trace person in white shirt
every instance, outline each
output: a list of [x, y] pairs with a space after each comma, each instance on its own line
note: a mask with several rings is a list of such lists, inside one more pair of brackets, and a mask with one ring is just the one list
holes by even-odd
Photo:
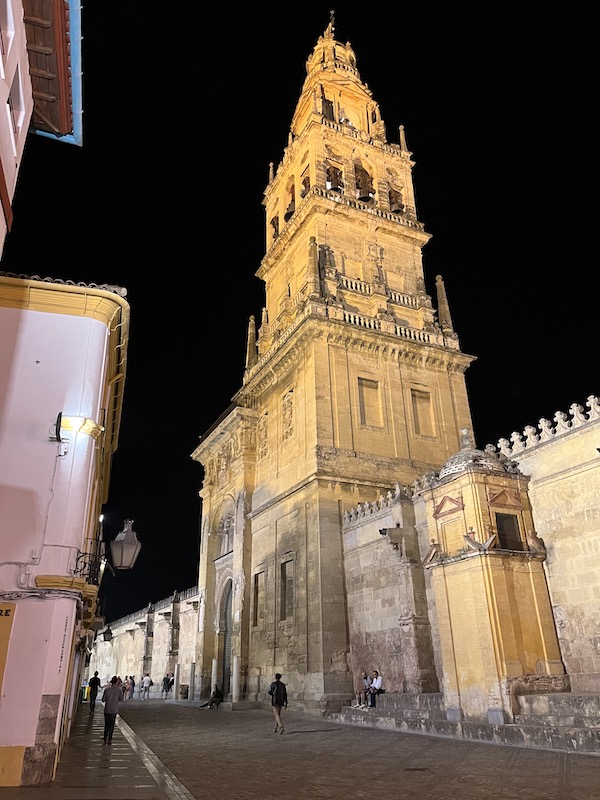
[[142, 699], [149, 699], [149, 695], [150, 687], [154, 684], [148, 673], [142, 679], [141, 689], [142, 693]]
[[368, 707], [372, 708], [376, 706], [376, 696], [381, 692], [382, 686], [382, 678], [376, 669], [372, 674], [372, 681], [371, 685], [367, 688], [368, 703]]

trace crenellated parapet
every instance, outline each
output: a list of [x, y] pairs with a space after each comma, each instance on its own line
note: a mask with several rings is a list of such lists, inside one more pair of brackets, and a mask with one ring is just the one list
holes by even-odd
[[[591, 422], [600, 419], [600, 399], [594, 395], [589, 395], [586, 401], [587, 413], [581, 404], [573, 403], [569, 409], [569, 416], [560, 410], [556, 412], [552, 422], [545, 418], [540, 418], [537, 429], [533, 426], [527, 426], [522, 433], [512, 432], [510, 439], [502, 438], [498, 441], [498, 452], [500, 456], [508, 458], [527, 449], [531, 449], [573, 430], [582, 427]], [[496, 453], [496, 448], [492, 445], [486, 445], [485, 452]]]
[[363, 524], [365, 519], [376, 515], [382, 511], [387, 509], [411, 498], [411, 491], [410, 487], [402, 487], [398, 482], [393, 490], [388, 491], [385, 495], [381, 495], [376, 501], [371, 502], [359, 503], [358, 506], [344, 513], [344, 528], [350, 527], [354, 524]]

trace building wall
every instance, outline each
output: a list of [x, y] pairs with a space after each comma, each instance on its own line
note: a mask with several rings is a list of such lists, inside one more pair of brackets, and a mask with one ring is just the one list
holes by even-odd
[[[545, 560], [515, 554], [508, 565], [495, 556], [490, 559], [488, 590], [476, 561], [457, 561], [455, 574], [435, 577], [445, 583], [446, 607], [437, 608], [429, 570], [425, 569], [438, 528], [427, 503], [411, 497], [412, 490], [399, 486], [343, 511], [342, 536], [346, 616], [337, 621], [349, 629], [349, 651], [328, 654], [342, 675], [347, 665], [355, 679], [363, 670], [379, 669], [388, 692], [442, 692], [451, 718], [485, 718], [486, 713], [497, 713], [496, 721], [510, 717], [509, 675], [550, 675], [552, 680], [541, 685], [571, 688], [573, 692], [600, 692], [597, 658], [599, 580], [597, 513], [600, 467], [597, 444], [600, 439], [600, 400], [589, 397], [586, 412], [575, 405], [559, 424], [528, 431], [510, 447], [505, 439], [492, 449], [501, 460], [513, 462], [521, 476], [515, 476], [521, 490], [528, 491], [535, 531], [546, 547]], [[305, 630], [305, 640], [320, 641], [323, 631], [310, 628], [307, 613], [289, 623], [278, 619], [279, 605], [273, 574], [281, 565], [273, 559], [273, 530], [286, 539], [285, 553], [295, 553], [294, 537], [285, 531], [285, 519], [275, 519], [257, 528], [254, 538], [253, 570], [265, 569], [264, 606], [251, 630], [252, 652], [259, 664], [271, 659], [263, 681], [276, 669], [293, 669], [303, 675], [307, 692], [315, 692], [317, 684], [307, 669], [293, 659], [309, 647], [297, 631]], [[89, 670], [98, 669], [102, 678], [125, 672], [121, 665], [132, 661], [136, 641], [126, 631], [146, 618], [147, 610], [110, 624], [117, 640], [124, 639], [124, 648], [97, 640]], [[180, 645], [176, 664], [182, 684], [193, 669], [196, 629], [201, 627], [201, 596], [195, 586], [182, 595]], [[166, 673], [171, 663], [165, 654], [169, 627], [164, 620], [155, 623], [153, 677]], [[294, 574], [303, 602], [311, 603], [309, 571], [320, 572], [299, 557]], [[262, 701], [262, 670], [250, 670], [246, 699]], [[489, 610], [489, 587], [497, 599], [497, 618]], [[483, 524], [484, 510], [468, 511], [479, 528]], [[547, 592], [553, 620], [538, 617], [545, 614], [543, 600]], [[431, 476], [423, 476], [417, 483], [424, 487]], [[561, 649], [555, 651], [554, 625]], [[322, 579], [329, 582], [332, 576], [324, 568]], [[539, 652], [545, 653], [546, 660], [535, 661]], [[495, 650], [504, 654], [500, 665]], [[485, 505], [485, 491], [477, 501]], [[302, 522], [302, 530], [310, 528], [310, 522]], [[567, 683], [560, 677], [564, 665]]]
[[33, 112], [33, 98], [29, 68], [23, 6], [21, 0], [5, 0], [0, 5], [0, 35], [2, 39], [0, 75], [0, 139], [0, 257], [4, 248], [4, 244], [12, 217], [11, 207], [30, 123]]
[[[98, 587], [102, 568], [98, 553], [100, 507], [104, 500], [114, 431], [106, 419], [111, 413], [116, 420], [112, 380], [119, 346], [120, 373], [124, 372], [128, 322], [128, 305], [119, 294], [107, 290], [11, 276], [0, 273], [0, 531], [0, 610], [10, 614], [11, 626], [0, 642], [0, 785], [38, 784], [50, 780], [73, 715], [73, 686], [79, 684], [88, 632], [96, 613]], [[27, 680], [28, 692], [22, 693], [23, 679]]]
[[[434, 692], [444, 681], [444, 645], [443, 628], [455, 623], [436, 614], [435, 589], [423, 565], [432, 532], [442, 531], [436, 546], [463, 548], [463, 519], [434, 519], [436, 510], [395, 488], [419, 483], [425, 495], [428, 477], [456, 453], [462, 428], [473, 428], [464, 375], [474, 357], [461, 352], [440, 276], [436, 276], [437, 310], [426, 292], [421, 252], [430, 237], [416, 217], [411, 157], [401, 128], [399, 144], [388, 143], [378, 105], [357, 72], [353, 49], [336, 41], [331, 23], [307, 60], [307, 72], [281, 163], [272, 166], [263, 201], [266, 211], [266, 251], [256, 275], [265, 283], [265, 304], [257, 337], [251, 317], [244, 380], [230, 407], [201, 440], [191, 457], [203, 466], [196, 684], [204, 691], [217, 678], [234, 703], [265, 698], [264, 689], [275, 671], [283, 672], [290, 694], [297, 706], [323, 714], [353, 697], [353, 672], [369, 666], [365, 661], [377, 659], [393, 690]], [[153, 670], [171, 655], [157, 638], [153, 648]], [[390, 202], [393, 187], [402, 190], [403, 210], [392, 214]], [[373, 196], [365, 198], [358, 183], [367, 172], [373, 181]], [[461, 578], [454, 569], [454, 604], [460, 612]], [[327, 171], [336, 166], [343, 184], [333, 190]], [[518, 623], [518, 607], [509, 591], [511, 622]], [[473, 518], [482, 537], [486, 524], [482, 515]], [[485, 483], [477, 487], [483, 506], [487, 499]], [[489, 652], [481, 655], [480, 664], [490, 665]], [[402, 519], [395, 518], [394, 506], [401, 504]], [[390, 534], [401, 523], [400, 539]], [[488, 690], [480, 681], [479, 697]], [[570, 583], [569, 597], [578, 595]]]
[[547, 551], [547, 557], [544, 563], [563, 659], [574, 692], [600, 692], [600, 454], [600, 400], [591, 395], [584, 404], [574, 403], [568, 413], [557, 411], [553, 421], [541, 420], [538, 429], [527, 428], [522, 436], [509, 442], [505, 439], [499, 442], [501, 452], [516, 462], [521, 472], [530, 477], [529, 490], [536, 532], [543, 538]]
[[[192, 701], [200, 697], [200, 686], [195, 684], [195, 668], [199, 612], [199, 595], [197, 587], [192, 587], [111, 623], [99, 632], [94, 643], [86, 674], [87, 679], [97, 670], [103, 685], [108, 684], [114, 674], [124, 679], [126, 675], [133, 675], [136, 683], [135, 698], [139, 697], [140, 680], [148, 671], [154, 684], [150, 691], [150, 697], [159, 698], [162, 678], [172, 672], [175, 677], [173, 697], [180, 698], [180, 688], [187, 689], [188, 699]], [[172, 620], [175, 616], [179, 621], [178, 634], [174, 643]], [[105, 642], [103, 634], [109, 628], [113, 637]], [[207, 681], [206, 694], [211, 686]]]

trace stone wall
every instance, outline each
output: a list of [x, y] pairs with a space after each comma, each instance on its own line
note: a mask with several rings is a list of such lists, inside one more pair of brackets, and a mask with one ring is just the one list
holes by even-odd
[[[600, 401], [591, 395], [586, 402], [588, 412], [575, 403], [566, 415], [557, 411], [553, 423], [541, 418], [537, 429], [532, 427], [485, 448], [527, 476], [535, 531], [547, 551], [544, 568], [563, 661], [573, 692], [600, 692], [600, 445]], [[345, 514], [342, 527], [350, 649], [349, 661], [353, 676], [377, 668], [384, 678], [387, 691], [436, 692], [443, 679], [439, 650], [438, 622], [427, 577], [422, 570], [427, 520], [422, 519], [423, 504], [410, 496], [410, 489], [398, 486], [375, 502], [364, 502]], [[104, 684], [113, 674], [139, 677], [148, 670], [154, 679], [153, 692], [159, 696], [161, 679], [166, 672], [176, 673], [175, 697], [179, 697], [179, 687], [192, 686], [199, 695], [201, 675], [195, 673], [199, 604], [198, 587], [194, 587], [110, 624], [114, 639], [105, 643], [100, 631], [93, 649], [88, 674], [97, 669]], [[174, 638], [173, 620], [178, 615], [177, 642]]]
[[586, 402], [587, 412], [580, 404], [572, 404], [568, 414], [557, 411], [552, 422], [542, 418], [536, 428], [528, 427], [522, 434], [513, 433], [510, 442], [502, 438], [498, 443], [501, 454], [515, 462], [522, 473], [530, 477], [529, 491], [536, 532], [544, 541], [547, 552], [545, 567], [562, 656], [574, 692], [600, 692], [600, 454], [600, 399], [591, 395]]
[[[195, 675], [196, 646], [199, 598], [197, 587], [193, 587], [113, 622], [99, 633], [94, 644], [87, 673], [90, 677], [96, 669], [104, 686], [114, 674], [124, 679], [126, 675], [133, 675], [136, 682], [135, 697], [139, 696], [138, 691], [141, 678], [147, 671], [154, 682], [150, 695], [160, 697], [160, 685], [164, 675], [173, 672], [175, 676], [173, 697], [178, 699], [187, 692], [189, 701], [193, 700], [199, 685]], [[104, 633], [109, 628], [113, 638], [105, 642]]]

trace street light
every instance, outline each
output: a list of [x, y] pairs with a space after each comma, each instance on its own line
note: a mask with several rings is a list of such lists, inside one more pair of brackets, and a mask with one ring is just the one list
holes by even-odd
[[138, 540], [136, 534], [133, 530], [133, 520], [124, 520], [124, 528], [110, 544], [113, 566], [117, 569], [132, 569], [135, 563], [141, 549], [141, 544]]

